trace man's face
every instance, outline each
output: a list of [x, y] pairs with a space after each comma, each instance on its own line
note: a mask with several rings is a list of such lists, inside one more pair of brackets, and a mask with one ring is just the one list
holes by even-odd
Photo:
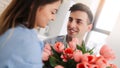
[[83, 38], [86, 32], [90, 31], [92, 27], [92, 24], [88, 25], [89, 20], [88, 17], [87, 13], [83, 11], [73, 11], [75, 12], [71, 12], [70, 15], [68, 22], [67, 29], [68, 36], [73, 37], [71, 38], [76, 37], [80, 39], [84, 39]]

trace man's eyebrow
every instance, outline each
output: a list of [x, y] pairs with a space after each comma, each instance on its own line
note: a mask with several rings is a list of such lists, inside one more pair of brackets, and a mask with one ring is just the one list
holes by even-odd
[[81, 19], [75, 19], [81, 21], [83, 20]]
[[68, 17], [71, 18], [73, 17]]

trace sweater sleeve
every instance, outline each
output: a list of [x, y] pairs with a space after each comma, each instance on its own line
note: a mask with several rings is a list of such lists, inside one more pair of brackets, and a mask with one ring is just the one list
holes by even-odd
[[[2, 49], [0, 51], [0, 55], [1, 53], [0, 58], [0, 68], [42, 68], [42, 60], [41, 56], [42, 52], [43, 42], [41, 42], [37, 39], [36, 34], [31, 32], [32, 31], [26, 30], [23, 31], [22, 29], [17, 30], [19, 29], [15, 30], [11, 37], [10, 38], [6, 43]], [[3, 38], [5, 38], [4, 36]]]
[[[35, 34], [29, 36], [29, 35], [22, 36], [15, 39], [19, 39], [13, 44], [15, 46], [13, 48], [15, 49], [11, 52], [13, 53], [11, 56], [10, 62], [13, 63], [13, 67], [10, 68], [42, 68], [42, 61], [41, 57], [43, 44], [41, 44], [43, 43], [39, 41], [36, 36], [33, 35]], [[11, 63], [10, 67], [12, 65]]]

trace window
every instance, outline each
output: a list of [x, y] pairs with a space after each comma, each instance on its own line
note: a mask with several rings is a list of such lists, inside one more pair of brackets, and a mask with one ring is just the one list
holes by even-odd
[[115, 1], [111, 0], [101, 0], [101, 1], [97, 10], [94, 22], [92, 23], [94, 24], [93, 29], [90, 33], [88, 33], [87, 37], [86, 35], [86, 40], [88, 47], [89, 45], [88, 44], [94, 44], [94, 45], [90, 47], [95, 47], [95, 45], [99, 45], [100, 46], [104, 43], [105, 43], [106, 38], [108, 37], [113, 28], [117, 21], [118, 16], [120, 12], [119, 6], [120, 6], [119, 2], [120, 4], [120, 1], [118, 0], [113, 0]]
[[[118, 10], [119, 6], [118, 8], [119, 4], [117, 4], [117, 1], [110, 0], [106, 0], [106, 1], [103, 8], [98, 20], [96, 26], [95, 27], [97, 28], [111, 32], [116, 22], [117, 18], [119, 14], [119, 8]], [[120, 3], [119, 1], [118, 3]]]

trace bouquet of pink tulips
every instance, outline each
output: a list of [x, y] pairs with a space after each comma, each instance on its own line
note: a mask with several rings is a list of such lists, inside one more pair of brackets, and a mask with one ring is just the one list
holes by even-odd
[[83, 42], [81, 46], [79, 45], [77, 45], [77, 41], [78, 40], [74, 39], [70, 42], [69, 43], [66, 47], [62, 42], [56, 42], [54, 45], [46, 44], [44, 49], [43, 54], [42, 61], [43, 59], [44, 64], [43, 68], [118, 68], [113, 64], [108, 63], [108, 61], [114, 59], [115, 57], [114, 53], [113, 52], [107, 45], [103, 45], [103, 46], [100, 51], [101, 56], [100, 54], [100, 56], [97, 56], [93, 54], [92, 55], [93, 51], [94, 48], [90, 50], [87, 50], [84, 43]]

